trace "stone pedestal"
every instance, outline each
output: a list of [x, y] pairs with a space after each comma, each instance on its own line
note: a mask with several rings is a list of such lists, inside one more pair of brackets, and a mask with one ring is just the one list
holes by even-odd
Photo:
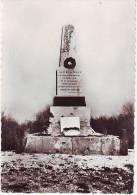
[[120, 151], [120, 140], [118, 137], [114, 136], [99, 136], [101, 137], [96, 136], [80, 137], [81, 136], [73, 137], [68, 137], [60, 136], [62, 137], [43, 136], [33, 135], [29, 135], [27, 141], [27, 142], [25, 150], [26, 152], [37, 153], [48, 153], [46, 154], [55, 153], [70, 154], [89, 155], [95, 154], [102, 155], [118, 155]]
[[86, 136], [91, 135], [95, 132], [94, 131], [90, 126], [90, 109], [87, 107], [66, 107], [60, 106], [62, 107], [56, 106], [51, 106], [50, 109], [50, 111], [53, 116], [54, 117], [50, 118], [50, 123], [51, 123], [48, 129], [48, 134], [51, 134], [53, 136], [60, 136], [62, 135], [61, 130], [61, 126], [60, 121], [61, 117], [79, 117], [80, 121], [80, 135], [82, 136]]

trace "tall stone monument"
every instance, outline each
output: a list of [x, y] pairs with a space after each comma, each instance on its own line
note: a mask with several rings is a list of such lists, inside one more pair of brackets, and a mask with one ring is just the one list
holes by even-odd
[[27, 139], [27, 143], [25, 149], [26, 152], [49, 153], [55, 153], [78, 154], [83, 154], [81, 155], [91, 154], [116, 155], [120, 153], [120, 147], [126, 144], [120, 141], [119, 137], [110, 135], [105, 135], [96, 133], [90, 126], [90, 109], [86, 105], [85, 97], [83, 93], [82, 86], [82, 72], [78, 63], [77, 60], [74, 25], [67, 25], [62, 28], [60, 55], [59, 65], [56, 71], [56, 94], [53, 100], [53, 106], [50, 107], [51, 116], [50, 119], [50, 125], [48, 129], [48, 133], [38, 134], [40, 133], [32, 134], [28, 135]]
[[[63, 133], [65, 135], [81, 135], [86, 136], [95, 133], [91, 128], [90, 125], [90, 109], [86, 107], [86, 105], [85, 96], [83, 95], [82, 86], [82, 70], [81, 72], [78, 62], [77, 64], [76, 42], [75, 31], [74, 26], [70, 25], [65, 25], [62, 29], [61, 41], [59, 66], [56, 71], [56, 96], [55, 96], [53, 101], [53, 105], [50, 109], [51, 113], [53, 114], [53, 118], [51, 120], [51, 125], [48, 132], [55, 136], [57, 136]], [[66, 126], [63, 125], [66, 124]], [[66, 122], [69, 121], [68, 123]]]

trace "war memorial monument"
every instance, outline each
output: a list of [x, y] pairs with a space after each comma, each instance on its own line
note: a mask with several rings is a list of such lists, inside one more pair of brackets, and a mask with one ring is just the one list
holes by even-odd
[[59, 65], [56, 71], [56, 94], [53, 98], [53, 104], [50, 108], [51, 117], [50, 118], [50, 124], [48, 129], [48, 133], [43, 133], [42, 135], [34, 134], [29, 134], [27, 137], [27, 141], [25, 149], [26, 152], [45, 153], [53, 153], [76, 154], [88, 155], [92, 154], [113, 155], [120, 154], [121, 147], [124, 147], [125, 142], [117, 136], [100, 134], [95, 132], [90, 125], [90, 109], [86, 105], [86, 99], [83, 93], [82, 80], [82, 72], [85, 70], [81, 70], [77, 61], [77, 56], [75, 38], [75, 30], [73, 25], [67, 25], [62, 28], [61, 40], [60, 55]]

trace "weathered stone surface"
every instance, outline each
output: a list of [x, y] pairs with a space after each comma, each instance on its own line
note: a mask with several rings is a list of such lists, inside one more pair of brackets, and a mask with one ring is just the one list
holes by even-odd
[[79, 117], [80, 119], [80, 135], [83, 136], [87, 136], [93, 134], [94, 130], [90, 127], [90, 109], [87, 107], [64, 107], [52, 106], [50, 107], [50, 111], [54, 117], [50, 119], [51, 124], [47, 132], [53, 136], [57, 136], [62, 135], [61, 131], [61, 127], [60, 122], [61, 117]]
[[70, 137], [59, 137], [43, 136], [29, 135], [28, 138], [25, 150], [27, 152], [46, 153], [50, 154], [53, 153], [57, 153], [72, 154], [72, 141]]
[[[43, 151], [43, 136], [35, 136], [35, 152], [38, 153], [40, 152], [38, 151]], [[36, 137], [37, 137], [37, 138], [36, 139]]]
[[120, 139], [114, 136], [111, 136], [107, 135], [109, 136], [104, 136], [101, 141], [102, 149], [102, 154], [105, 155], [115, 155], [119, 154], [120, 148]]
[[63, 137], [44, 137], [43, 140], [43, 153], [58, 153], [71, 154], [72, 152], [72, 143], [71, 138]]
[[72, 57], [76, 58], [76, 48], [75, 35], [75, 31], [74, 26], [69, 24], [70, 25], [67, 25], [63, 26], [62, 30], [61, 41], [60, 58], [60, 62], [59, 63], [60, 67], [63, 67], [64, 66], [64, 62], [67, 57]]
[[[36, 139], [37, 136], [39, 141], [39, 136], [28, 135], [27, 137], [27, 141], [25, 149], [26, 152], [31, 152], [29, 151], [34, 152], [36, 152], [36, 141], [37, 137]], [[40, 142], [40, 144], [41, 144], [41, 143]]]
[[53, 136], [60, 136], [61, 135], [61, 131], [60, 120], [59, 121], [56, 117], [52, 117], [51, 119], [50, 117], [50, 125], [48, 129], [48, 134], [51, 134]]
[[78, 137], [66, 137], [60, 136], [62, 137], [43, 136], [29, 135], [28, 138], [26, 147], [25, 151], [28, 152], [47, 153], [55, 153], [74, 154], [89, 155], [93, 154], [112, 155], [118, 155], [120, 150], [120, 139], [115, 136], [104, 136], [96, 137], [98, 136]]
[[80, 117], [81, 120], [87, 120], [88, 123], [90, 119], [90, 109], [87, 107], [65, 107], [55, 106], [51, 106], [50, 109], [50, 111], [53, 115], [59, 122], [60, 118], [61, 117], [65, 116], [67, 117], [71, 116], [71, 117], [73, 116]]
[[72, 142], [73, 154], [89, 155], [92, 154], [101, 154], [101, 137], [97, 137], [93, 136], [95, 137], [73, 137]]

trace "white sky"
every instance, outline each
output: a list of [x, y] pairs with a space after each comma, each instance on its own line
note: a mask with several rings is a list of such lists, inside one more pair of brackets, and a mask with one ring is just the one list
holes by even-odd
[[87, 105], [91, 107], [91, 112], [93, 116], [106, 115], [114, 115], [119, 113], [123, 104], [129, 101], [134, 101], [134, 72], [135, 64], [134, 60], [135, 52], [135, 1], [131, 0], [42, 0], [3, 0], [3, 85], [3, 98], [2, 100], [3, 110], [10, 114], [20, 122], [25, 120], [34, 118], [34, 115], [48, 104], [51, 104], [55, 93], [55, 72], [59, 62], [59, 53], [61, 33], [61, 29], [64, 24], [71, 24], [75, 26], [77, 39], [77, 50], [79, 57], [79, 65], [83, 73], [83, 80]]

